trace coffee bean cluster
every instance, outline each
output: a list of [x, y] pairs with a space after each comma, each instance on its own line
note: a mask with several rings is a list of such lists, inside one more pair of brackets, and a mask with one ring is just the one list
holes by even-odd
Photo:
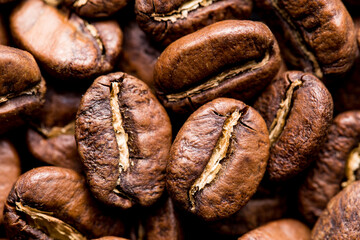
[[345, 0], [131, 0], [0, 0], [0, 239], [101, 240], [189, 240], [202, 239], [249, 240], [258, 239], [285, 240], [360, 239], [360, 74], [360, 1]]

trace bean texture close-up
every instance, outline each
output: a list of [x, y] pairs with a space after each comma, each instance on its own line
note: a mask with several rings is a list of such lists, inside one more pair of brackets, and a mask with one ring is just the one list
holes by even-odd
[[0, 240], [219, 240], [359, 240], [360, 163], [360, 2], [354, 0], [84, 0], [0, 0]]

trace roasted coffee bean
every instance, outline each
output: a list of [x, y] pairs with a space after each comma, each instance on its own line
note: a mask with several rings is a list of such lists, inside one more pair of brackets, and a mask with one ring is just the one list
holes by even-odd
[[116, 236], [123, 236], [125, 229], [120, 213], [111, 209], [106, 208], [97, 202], [91, 195], [87, 188], [84, 178], [73, 170], [59, 167], [39, 167], [31, 170], [22, 175], [17, 181], [13, 187], [9, 195], [5, 205], [4, 216], [4, 222], [8, 237], [14, 239], [85, 239], [111, 235]]
[[46, 89], [45, 82], [41, 75], [38, 65], [32, 55], [27, 52], [14, 48], [0, 45], [0, 126], [1, 124], [0, 134], [26, 123], [28, 119], [34, 116], [42, 105], [44, 101], [44, 97]]
[[15, 148], [12, 143], [8, 140], [4, 139], [0, 139], [0, 226], [3, 222], [3, 215], [4, 205], [8, 195], [14, 183], [15, 183], [21, 172], [20, 161], [18, 154]]
[[[329, 89], [332, 94], [334, 101], [334, 113], [340, 113], [346, 111], [352, 110], [356, 110], [360, 109], [360, 102], [358, 98], [360, 94], [360, 56], [355, 61], [355, 63], [351, 70], [342, 79], [342, 81], [338, 81], [334, 82], [330, 85], [329, 84]], [[359, 47], [360, 45], [360, 17], [356, 17], [358, 18], [354, 18], [354, 21], [357, 32]]]
[[341, 191], [330, 200], [325, 209], [317, 221], [311, 232], [311, 240], [336, 239], [340, 240], [355, 239], [360, 239], [360, 231], [358, 222], [360, 218], [359, 200], [360, 190], [360, 181], [356, 181]]
[[147, 206], [152, 204], [162, 195], [165, 185], [165, 169], [168, 159], [172, 136], [170, 121], [166, 112], [146, 84], [134, 77], [124, 73], [119, 72], [110, 74], [97, 78], [82, 98], [76, 120], [76, 138], [80, 155], [82, 159], [90, 189], [96, 197], [107, 204], [123, 208], [129, 208], [136, 204]]
[[281, 61], [277, 42], [267, 26], [259, 22], [240, 20], [227, 20], [210, 25], [194, 33], [187, 35], [173, 43], [164, 50], [155, 65], [154, 78], [158, 95], [165, 107], [170, 108], [176, 112], [193, 111], [203, 104], [218, 97], [226, 96], [245, 101], [255, 96], [269, 83], [279, 70]]
[[[66, 6], [70, 7], [72, 9], [80, 16], [91, 18], [96, 18], [107, 17], [115, 13], [127, 5], [128, 0], [62, 0]], [[59, 1], [60, 0], [44, 0], [49, 3], [50, 3]]]
[[137, 20], [141, 28], [153, 38], [156, 42], [160, 42], [164, 45], [167, 45], [181, 37], [196, 31], [206, 26], [216, 22], [228, 19], [247, 19], [250, 17], [252, 9], [252, 1], [248, 0], [182, 0], [162, 1], [158, 0], [154, 1], [148, 0], [135, 0], [135, 11], [137, 16]]
[[243, 207], [255, 192], [264, 174], [269, 153], [269, 143], [268, 132], [264, 120], [254, 109], [240, 101], [228, 98], [218, 98], [204, 105], [191, 115], [180, 130], [171, 148], [169, 163], [167, 167], [167, 189], [172, 199], [181, 207], [206, 220], [213, 220], [227, 217], [236, 212]]
[[257, 5], [261, 8], [263, 13], [278, 40], [281, 47], [282, 53], [287, 63], [293, 66], [297, 69], [312, 73], [319, 78], [330, 77], [347, 72], [351, 67], [358, 53], [356, 41], [356, 36], [353, 22], [348, 12], [340, 0], [256, 0]]
[[310, 229], [305, 225], [297, 220], [293, 219], [284, 219], [280, 220], [274, 221], [258, 228], [238, 238], [238, 240], [280, 240], [278, 239], [285, 240], [295, 240], [293, 239], [302, 240], [310, 240]]
[[56, 90], [52, 87], [48, 87], [46, 94], [44, 107], [42, 109], [40, 119], [33, 122], [31, 127], [27, 130], [26, 137], [27, 146], [34, 157], [41, 161], [52, 165], [69, 168], [80, 172], [82, 171], [82, 167], [75, 140], [75, 118], [82, 94], [74, 92]]
[[310, 224], [314, 224], [331, 198], [337, 194], [342, 188], [347, 186], [356, 180], [359, 180], [360, 156], [360, 111], [349, 111], [336, 116], [333, 123], [330, 127], [326, 142], [319, 153], [314, 166], [307, 176], [305, 181], [301, 186], [299, 190], [299, 208], [301, 213]]
[[133, 229], [130, 240], [138, 240], [142, 239], [151, 240], [183, 240], [183, 235], [179, 217], [174, 207], [172, 200], [165, 194], [156, 204], [147, 209], [142, 209], [138, 210], [142, 213], [137, 215], [137, 221], [135, 227]]
[[15, 8], [10, 17], [10, 28], [15, 41], [20, 46], [33, 54], [36, 59], [41, 63], [42, 67], [55, 78], [62, 79], [83, 79], [92, 78], [112, 70], [121, 50], [122, 38], [122, 33], [117, 21], [102, 21], [91, 23], [82, 19], [75, 14], [65, 10], [61, 10], [46, 4], [40, 0], [28, 0], [21, 3]]
[[279, 181], [291, 178], [295, 176], [309, 166], [313, 156], [317, 153], [325, 139], [329, 127], [333, 118], [333, 101], [331, 96], [324, 84], [312, 74], [296, 71], [289, 71], [284, 73], [281, 77], [272, 82], [256, 101], [254, 106], [265, 119], [270, 135], [269, 134], [271, 148], [269, 162], [267, 168], [270, 179]]
[[119, 69], [124, 72], [128, 73], [138, 78], [146, 83], [149, 87], [153, 88], [154, 86], [153, 76], [154, 68], [156, 62], [161, 53], [161, 51], [145, 34], [139, 27], [135, 21], [130, 21], [124, 28], [124, 39], [123, 48], [120, 59], [119, 64]]

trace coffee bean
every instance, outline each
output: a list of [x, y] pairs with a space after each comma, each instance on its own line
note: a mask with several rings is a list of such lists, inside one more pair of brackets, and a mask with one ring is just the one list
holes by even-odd
[[358, 226], [358, 222], [360, 217], [359, 212], [359, 203], [358, 205], [360, 190], [360, 181], [356, 181], [341, 191], [330, 200], [325, 209], [317, 221], [311, 232], [311, 239], [315, 240], [326, 239], [360, 239], [360, 231]]
[[[309, 239], [309, 229], [294, 220], [299, 220], [313, 227], [315, 222], [335, 194], [352, 186], [360, 177], [360, 148], [357, 136], [358, 78], [360, 31], [359, 4], [352, 0], [299, 0], [173, 0], [169, 1], [129, 0], [0, 0], [0, 137], [0, 162], [12, 154], [21, 160], [21, 170], [25, 173], [15, 185], [6, 207], [7, 224], [0, 223], [0, 239], [49, 239], [157, 240], [161, 239], [176, 240], [234, 240], [255, 229], [256, 236], [262, 239]], [[349, 200], [356, 204], [356, 191], [351, 190], [336, 208], [336, 214], [315, 230], [322, 233], [313, 238], [330, 239], [355, 239], [357, 214], [351, 207], [341, 208]], [[0, 169], [0, 180], [9, 184], [7, 166]], [[8, 191], [0, 191], [0, 212], [2, 197], [8, 196]], [[1, 148], [3, 139], [12, 147]], [[36, 168], [44, 165], [55, 165], [60, 167]]]
[[41, 75], [38, 65], [32, 55], [27, 52], [14, 48], [0, 45], [0, 122], [1, 126], [0, 130], [0, 134], [4, 133], [27, 122], [30, 118], [35, 116], [43, 104], [45, 92], [46, 91], [45, 82]]
[[107, 209], [92, 198], [87, 188], [84, 178], [73, 170], [57, 167], [41, 167], [29, 171], [22, 175], [17, 181], [13, 187], [9, 195], [5, 206], [4, 217], [7, 233], [10, 239], [63, 239], [67, 238], [76, 239], [81, 239], [94, 238], [107, 235], [122, 236], [125, 230], [125, 226], [118, 212], [113, 209]]
[[15, 8], [10, 17], [10, 25], [12, 34], [16, 42], [23, 48], [29, 51], [53, 77], [60, 79], [89, 79], [108, 72], [112, 70], [121, 50], [122, 38], [122, 32], [117, 22], [113, 21], [104, 21], [91, 23], [82, 19], [75, 14], [65, 10], [61, 10], [46, 4], [40, 0], [32, 0], [22, 2]]
[[[334, 109], [336, 114], [346, 111], [352, 110], [356, 110], [360, 109], [360, 102], [358, 101], [358, 97], [360, 94], [360, 58], [358, 57], [355, 61], [354, 65], [350, 71], [343, 77], [341, 81], [337, 81], [329, 85], [329, 89], [334, 99]], [[357, 32], [358, 40], [358, 45], [360, 42], [360, 17], [353, 18]]]
[[207, 220], [213, 220], [226, 217], [238, 211], [250, 198], [255, 192], [264, 174], [269, 153], [269, 144], [268, 133], [264, 120], [254, 109], [237, 100], [226, 98], [218, 98], [204, 105], [190, 116], [178, 133], [171, 148], [170, 159], [167, 169], [167, 188], [173, 200], [181, 207]]
[[314, 224], [332, 197], [336, 195], [342, 188], [347, 186], [356, 180], [359, 180], [356, 175], [360, 165], [360, 111], [348, 111], [340, 114], [336, 116], [330, 128], [325, 142], [316, 159], [315, 165], [311, 170], [299, 190], [299, 208], [301, 213], [310, 224]]
[[187, 35], [168, 46], [161, 54], [155, 66], [154, 79], [158, 95], [165, 107], [169, 108], [176, 112], [192, 112], [203, 104], [216, 98], [224, 96], [236, 98], [243, 101], [248, 100], [258, 94], [269, 83], [279, 70], [281, 61], [276, 40], [266, 25], [259, 22], [235, 20], [227, 20], [210, 25], [194, 33]]
[[274, 221], [258, 228], [249, 232], [241, 237], [238, 238], [238, 240], [278, 240], [276, 239], [289, 240], [297, 239], [306, 240], [310, 240], [310, 229], [305, 225], [299, 221], [294, 219], [283, 219], [281, 220]]
[[[121, 9], [126, 6], [129, 1], [130, 0], [64, 0], [64, 4], [75, 11], [79, 16], [90, 18], [98, 18], [107, 17], [115, 13]], [[53, 0], [46, 0], [44, 1], [50, 2], [55, 1]]]
[[299, 70], [312, 73], [319, 78], [328, 77], [333, 77], [345, 73], [351, 68], [358, 53], [354, 24], [349, 14], [340, 0], [312, 0], [308, 1], [286, 0], [257, 0], [256, 3], [261, 8], [265, 18], [279, 41], [283, 55], [287, 63]]
[[250, 16], [252, 9], [252, 1], [246, 0], [222, 0], [218, 1], [208, 0], [192, 0], [188, 1], [184, 0], [174, 0], [163, 2], [165, 1], [135, 0], [135, 12], [137, 16], [137, 21], [142, 29], [152, 37], [157, 42], [167, 45], [181, 37], [196, 31], [204, 27], [213, 23], [228, 19], [246, 19]]
[[84, 165], [87, 178], [91, 190], [96, 197], [107, 204], [123, 208], [129, 208], [136, 204], [147, 206], [152, 204], [162, 195], [165, 185], [165, 169], [167, 162], [172, 138], [170, 121], [167, 114], [156, 98], [151, 92], [148, 86], [141, 81], [129, 75], [119, 72], [97, 78], [82, 98], [76, 120], [76, 137], [80, 155]]
[[14, 146], [9, 140], [5, 139], [0, 139], [0, 191], [0, 224], [4, 223], [3, 222], [3, 215], [4, 205], [8, 195], [12, 187], [12, 186], [20, 175], [21, 171], [20, 164], [20, 160], [17, 152]]
[[75, 118], [82, 94], [75, 92], [55, 90], [53, 87], [48, 87], [45, 103], [42, 109], [40, 119], [32, 121], [32, 127], [27, 130], [26, 136], [26, 140], [28, 148], [34, 157], [44, 162], [52, 165], [74, 169], [75, 171], [82, 172], [82, 165], [77, 150], [75, 139]]
[[324, 141], [333, 116], [333, 101], [331, 95], [321, 81], [311, 74], [295, 71], [290, 71], [284, 73], [281, 77], [272, 82], [256, 101], [254, 106], [265, 119], [268, 128], [271, 148], [269, 161], [267, 169], [270, 179], [280, 181], [294, 177], [309, 166], [313, 155], [315, 155]]

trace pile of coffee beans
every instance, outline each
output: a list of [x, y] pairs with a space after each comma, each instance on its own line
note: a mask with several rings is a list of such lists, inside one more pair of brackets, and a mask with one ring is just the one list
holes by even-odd
[[349, 0], [55, 0], [0, 0], [0, 239], [107, 240], [191, 240], [199, 239], [246, 240], [285, 240], [360, 239], [360, 1]]

